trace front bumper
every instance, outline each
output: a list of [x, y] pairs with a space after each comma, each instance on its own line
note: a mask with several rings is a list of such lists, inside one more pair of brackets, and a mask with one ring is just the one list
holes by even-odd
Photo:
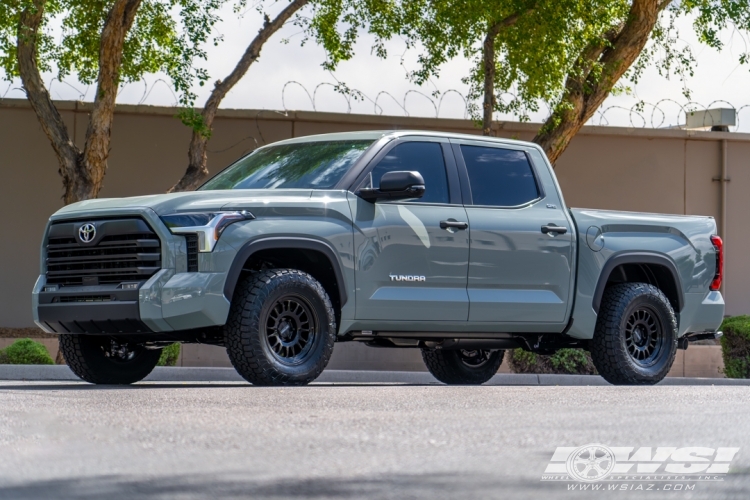
[[162, 269], [134, 290], [119, 290], [116, 285], [104, 286], [78, 286], [46, 287], [45, 247], [46, 237], [42, 244], [41, 272], [32, 292], [32, 311], [36, 324], [48, 333], [74, 333], [99, 334], [167, 332], [223, 325], [228, 315], [230, 304], [223, 292], [227, 272], [236, 253], [234, 248], [220, 241], [211, 253], [200, 254], [200, 269], [207, 272], [187, 272], [187, 249], [184, 237], [171, 234], [150, 208], [123, 210], [102, 210], [90, 211], [86, 214], [53, 218], [50, 223], [60, 220], [79, 220], [96, 217], [142, 217], [161, 239]]

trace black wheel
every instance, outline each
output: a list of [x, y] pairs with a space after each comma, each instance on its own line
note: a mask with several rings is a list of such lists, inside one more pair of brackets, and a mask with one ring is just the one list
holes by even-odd
[[454, 350], [432, 349], [422, 349], [422, 356], [425, 364], [431, 374], [441, 382], [451, 385], [479, 385], [491, 379], [497, 372], [502, 362], [504, 354], [504, 350]]
[[315, 380], [326, 367], [332, 354], [336, 333], [335, 315], [329, 298], [322, 286], [308, 274], [296, 270], [276, 269], [252, 273], [239, 283], [233, 301], [225, 331], [225, 340], [230, 361], [241, 376], [254, 385], [303, 385]]
[[676, 354], [678, 333], [676, 317], [673, 309], [665, 295], [657, 287], [644, 283], [626, 283], [610, 287], [605, 291], [600, 308], [595, 332], [591, 344], [592, 359], [599, 373], [610, 383], [622, 385], [650, 385], [658, 383], [665, 377], [671, 368]]
[[114, 384], [121, 385], [135, 383], [145, 378], [157, 364], [161, 354], [161, 350], [151, 350], [137, 344], [120, 343], [114, 338], [106, 336], [77, 334], [73, 335], [59, 335], [59, 346], [66, 363], [75, 374], [85, 381], [96, 384]]

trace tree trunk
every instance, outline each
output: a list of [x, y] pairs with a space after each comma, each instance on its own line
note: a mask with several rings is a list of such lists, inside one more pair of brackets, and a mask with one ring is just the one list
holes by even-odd
[[62, 119], [42, 81], [38, 66], [36, 45], [39, 28], [43, 19], [46, 0], [35, 0], [34, 6], [22, 12], [17, 33], [17, 42], [19, 70], [25, 91], [38, 119], [54, 150], [59, 162], [59, 172], [63, 180], [65, 204], [96, 197], [101, 189], [110, 148], [111, 129], [125, 37], [131, 27], [142, 0], [116, 0], [109, 13], [102, 32], [101, 39], [97, 91], [93, 109], [90, 118], [83, 152], [74, 144]]
[[42, 81], [37, 62], [37, 50], [36, 46], [39, 27], [42, 21], [47, 0], [36, 0], [33, 5], [21, 13], [17, 35], [17, 53], [20, 76], [28, 99], [37, 116], [43, 130], [47, 136], [56, 154], [59, 165], [59, 173], [62, 177], [65, 190], [65, 204], [75, 201], [69, 199], [70, 188], [76, 179], [81, 157], [81, 152], [71, 139], [66, 126], [59, 112], [52, 102], [49, 94]]
[[143, 0], [116, 0], [109, 13], [104, 25], [101, 36], [99, 59], [99, 70], [96, 95], [87, 130], [82, 161], [82, 175], [76, 178], [79, 180], [74, 187], [74, 196], [78, 201], [97, 197], [102, 186], [110, 150], [112, 124], [114, 118], [115, 104], [119, 82], [119, 74], [122, 62], [124, 41], [128, 32], [132, 26], [137, 12]]
[[483, 49], [484, 90], [483, 109], [483, 123], [482, 132], [483, 136], [490, 136], [494, 109], [495, 108], [494, 81], [496, 72], [495, 49], [495, 35], [491, 29], [484, 40]]
[[168, 192], [177, 192], [194, 190], [208, 174], [207, 161], [207, 147], [216, 113], [223, 98], [246, 73], [251, 65], [259, 58], [261, 50], [266, 41], [276, 32], [298, 11], [307, 4], [309, 0], [294, 0], [272, 20], [266, 15], [263, 26], [247, 48], [245, 52], [231, 73], [223, 81], [219, 80], [215, 83], [214, 88], [201, 113], [203, 124], [202, 131], [193, 130], [188, 152], [188, 166], [184, 175]]
[[[577, 62], [577, 71], [568, 76], [565, 86], [564, 97], [533, 140], [542, 147], [553, 165], [564, 151], [572, 139], [592, 116], [610, 94], [611, 90], [620, 78], [636, 60], [644, 48], [657, 21], [660, 12], [669, 4], [671, 0], [634, 0], [627, 20], [597, 43], [590, 46], [582, 53]], [[599, 75], [592, 74], [592, 70], [597, 63], [602, 69]]]
[[518, 12], [511, 15], [496, 23], [489, 28], [483, 44], [483, 71], [484, 75], [483, 104], [483, 136], [491, 136], [492, 118], [495, 107], [496, 101], [494, 93], [494, 83], [496, 71], [495, 50], [495, 39], [502, 29], [509, 27], [514, 25], [522, 15], [529, 12], [534, 9], [530, 8], [524, 11]]

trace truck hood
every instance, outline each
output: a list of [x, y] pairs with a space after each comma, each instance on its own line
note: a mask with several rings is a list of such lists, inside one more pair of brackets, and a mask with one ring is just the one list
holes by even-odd
[[68, 205], [55, 213], [53, 217], [75, 216], [85, 214], [94, 216], [96, 211], [105, 210], [149, 208], [159, 215], [164, 215], [177, 212], [190, 212], [220, 210], [236, 210], [280, 204], [284, 205], [302, 203], [308, 203], [313, 194], [313, 190], [305, 189], [267, 190], [230, 190], [200, 191], [142, 196], [123, 198], [109, 198], [88, 200]]

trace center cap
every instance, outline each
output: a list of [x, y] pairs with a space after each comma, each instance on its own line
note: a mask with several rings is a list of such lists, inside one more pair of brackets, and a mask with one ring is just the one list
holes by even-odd
[[284, 321], [280, 326], [279, 329], [279, 333], [281, 336], [283, 340], [287, 341], [291, 338], [293, 334], [292, 329], [288, 322]]
[[642, 335], [641, 330], [642, 329], [638, 328], [634, 331], [635, 342], [637, 343], [641, 343], [642, 339]]

